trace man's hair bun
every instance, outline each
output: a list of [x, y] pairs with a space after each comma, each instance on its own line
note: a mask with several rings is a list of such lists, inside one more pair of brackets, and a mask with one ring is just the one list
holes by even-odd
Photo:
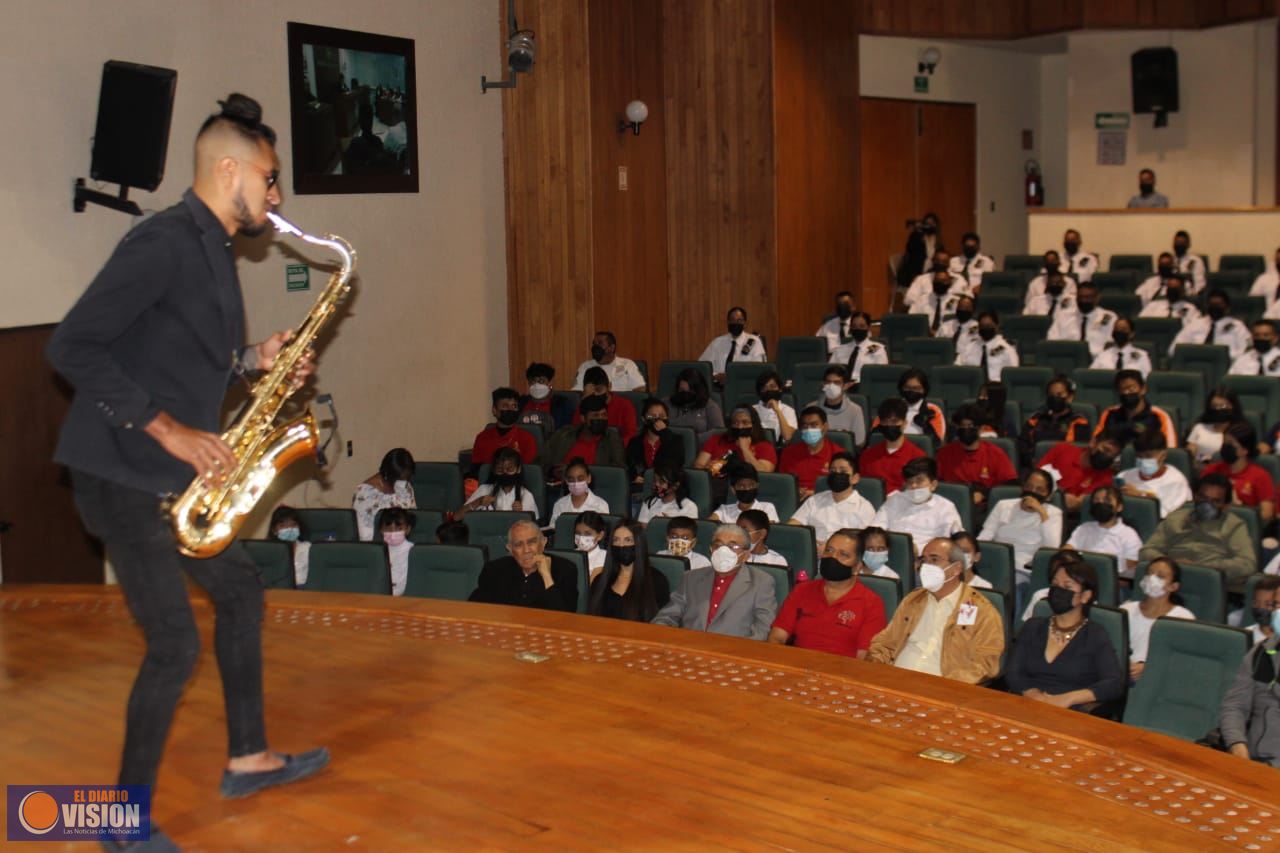
[[239, 93], [232, 93], [224, 100], [217, 101], [222, 108], [221, 116], [230, 119], [248, 124], [257, 124], [261, 122], [262, 116], [262, 109], [260, 104], [254, 99]]

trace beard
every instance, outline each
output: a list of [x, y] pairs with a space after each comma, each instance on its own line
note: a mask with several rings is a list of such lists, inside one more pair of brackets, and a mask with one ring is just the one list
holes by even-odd
[[242, 192], [238, 192], [234, 200], [236, 211], [237, 233], [251, 238], [260, 236], [268, 230], [269, 221], [264, 218], [262, 222], [256, 222], [250, 212]]

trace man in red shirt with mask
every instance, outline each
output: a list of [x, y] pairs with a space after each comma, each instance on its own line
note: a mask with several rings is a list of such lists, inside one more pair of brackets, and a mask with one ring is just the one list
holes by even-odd
[[1087, 447], [1082, 448], [1068, 442], [1062, 442], [1056, 445], [1037, 462], [1035, 467], [1048, 470], [1057, 476], [1057, 487], [1063, 494], [1067, 511], [1079, 511], [1085, 497], [1098, 487], [1112, 484], [1115, 476], [1114, 465], [1122, 449], [1122, 443], [1116, 432], [1103, 432], [1095, 435]]

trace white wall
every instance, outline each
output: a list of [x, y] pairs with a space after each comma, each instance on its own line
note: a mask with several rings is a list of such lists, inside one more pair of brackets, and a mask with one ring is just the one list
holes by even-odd
[[[11, 121], [0, 145], [0, 233], [4, 233], [5, 273], [0, 279], [0, 328], [59, 321], [130, 225], [128, 216], [94, 206], [82, 214], [71, 213], [72, 179], [87, 174], [102, 62], [115, 58], [178, 69], [178, 81], [166, 176], [156, 194], [132, 193], [144, 208], [159, 209], [176, 201], [191, 179], [191, 148], [198, 125], [230, 91], [241, 91], [263, 102], [266, 121], [277, 128], [286, 200], [282, 212], [307, 230], [336, 232], [351, 240], [359, 252], [359, 278], [350, 312], [320, 355], [318, 389], [332, 394], [340, 406], [343, 439], [354, 441], [354, 458], [338, 458], [330, 491], [313, 485], [285, 496], [298, 503], [348, 505], [353, 486], [371, 474], [387, 448], [403, 444], [423, 459], [453, 459], [488, 413], [488, 390], [506, 380], [506, 284], [500, 94], [481, 95], [478, 76], [501, 71], [497, 3], [472, 0], [389, 0], [368, 4], [321, 0], [284, 0], [255, 4], [205, 0], [49, 0], [33, 4], [10, 4], [0, 38], [0, 66], [10, 90]], [[291, 168], [285, 23], [290, 20], [416, 39], [420, 188], [417, 194], [289, 197]], [[254, 244], [240, 263], [251, 339], [297, 323], [310, 308], [325, 277], [313, 269], [311, 292], [286, 294], [282, 250]]]
[[1110, 211], [1044, 211], [1029, 215], [1030, 244], [1037, 246], [1057, 246], [1064, 231], [1070, 227], [1084, 232], [1089, 249], [1099, 255], [1103, 270], [1109, 266], [1110, 257], [1115, 254], [1151, 254], [1153, 258], [1161, 252], [1171, 250], [1173, 235], [1178, 230], [1187, 230], [1192, 237], [1192, 251], [1209, 257], [1209, 269], [1216, 270], [1223, 254], [1258, 254], [1271, 261], [1280, 231], [1280, 210], [1180, 211], [1176, 209], [1150, 211], [1120, 210]]
[[[1024, 161], [1038, 157], [1038, 152], [1021, 150], [1021, 130], [1036, 128], [1039, 103], [1040, 57], [1009, 50], [979, 47], [958, 43], [875, 36], [859, 36], [859, 73], [860, 95], [869, 96], [970, 103], [976, 104], [977, 134], [977, 231], [982, 235], [984, 250], [1000, 255], [1023, 252], [1026, 241], [1026, 209], [1024, 203]], [[939, 46], [943, 57], [930, 81], [930, 91], [922, 96], [912, 91], [919, 53], [929, 45]]]
[[[1068, 206], [1074, 208], [1121, 207], [1136, 190], [1136, 172], [1145, 166], [1157, 170], [1159, 188], [1177, 207], [1209, 207], [1272, 204], [1275, 133], [1275, 19], [1196, 31], [1133, 31], [1072, 33], [1068, 37], [1067, 67], [1069, 80], [1068, 176], [1069, 180]], [[1095, 112], [1131, 112], [1130, 55], [1139, 48], [1169, 45], [1177, 49], [1181, 110], [1168, 116], [1168, 127], [1156, 129], [1151, 115], [1133, 115], [1128, 140], [1127, 161], [1124, 166], [1097, 166]]]
[[1068, 147], [1067, 142], [1069, 118], [1068, 100], [1069, 84], [1067, 54], [1063, 53], [1045, 54], [1040, 59], [1040, 90], [1037, 135], [1037, 146], [1040, 152], [1040, 163], [1045, 184], [1045, 207], [1052, 208], [1066, 207], [1068, 196]]

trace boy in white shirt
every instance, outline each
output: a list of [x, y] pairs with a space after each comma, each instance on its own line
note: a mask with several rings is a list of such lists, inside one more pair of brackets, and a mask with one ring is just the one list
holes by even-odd
[[726, 523], [735, 523], [742, 512], [753, 509], [763, 511], [771, 522], [780, 522], [776, 508], [771, 502], [757, 500], [759, 488], [759, 475], [754, 467], [746, 463], [739, 462], [734, 464], [729, 473], [730, 483], [735, 499], [722, 505], [710, 516], [710, 520]]
[[1117, 561], [1118, 572], [1121, 577], [1132, 578], [1136, 567], [1142, 542], [1136, 531], [1121, 519], [1124, 507], [1122, 494], [1113, 486], [1104, 486], [1092, 491], [1089, 514], [1091, 520], [1078, 525], [1064, 547], [1082, 551], [1087, 551], [1112, 555]]
[[1137, 459], [1136, 467], [1121, 472], [1117, 479], [1123, 483], [1122, 491], [1125, 496], [1155, 498], [1159, 503], [1159, 514], [1162, 519], [1192, 500], [1193, 496], [1186, 476], [1177, 469], [1167, 465], [1167, 442], [1162, 430], [1147, 430], [1138, 435], [1134, 442]]
[[690, 570], [711, 567], [711, 563], [708, 558], [694, 550], [697, 542], [697, 523], [693, 518], [678, 517], [670, 519], [668, 523], [666, 534], [667, 548], [659, 551], [659, 555], [684, 557], [689, 560]]
[[958, 511], [951, 501], [936, 494], [938, 483], [937, 464], [931, 457], [915, 458], [903, 466], [904, 488], [889, 496], [873, 518], [872, 525], [889, 531], [910, 534], [917, 556], [921, 553], [925, 545], [934, 538], [946, 538], [963, 529]]
[[860, 530], [870, 525], [875, 515], [875, 508], [853, 488], [860, 478], [856, 471], [854, 456], [843, 451], [830, 459], [827, 477], [828, 490], [814, 493], [800, 506], [788, 523], [798, 525], [808, 525], [814, 528], [819, 553], [824, 549], [826, 540], [834, 533], [842, 529]]
[[747, 534], [752, 547], [747, 562], [754, 563], [787, 567], [788, 563], [785, 556], [769, 548], [767, 543], [770, 527], [770, 521], [767, 515], [762, 511], [754, 509], [745, 511], [739, 515], [737, 523]]

